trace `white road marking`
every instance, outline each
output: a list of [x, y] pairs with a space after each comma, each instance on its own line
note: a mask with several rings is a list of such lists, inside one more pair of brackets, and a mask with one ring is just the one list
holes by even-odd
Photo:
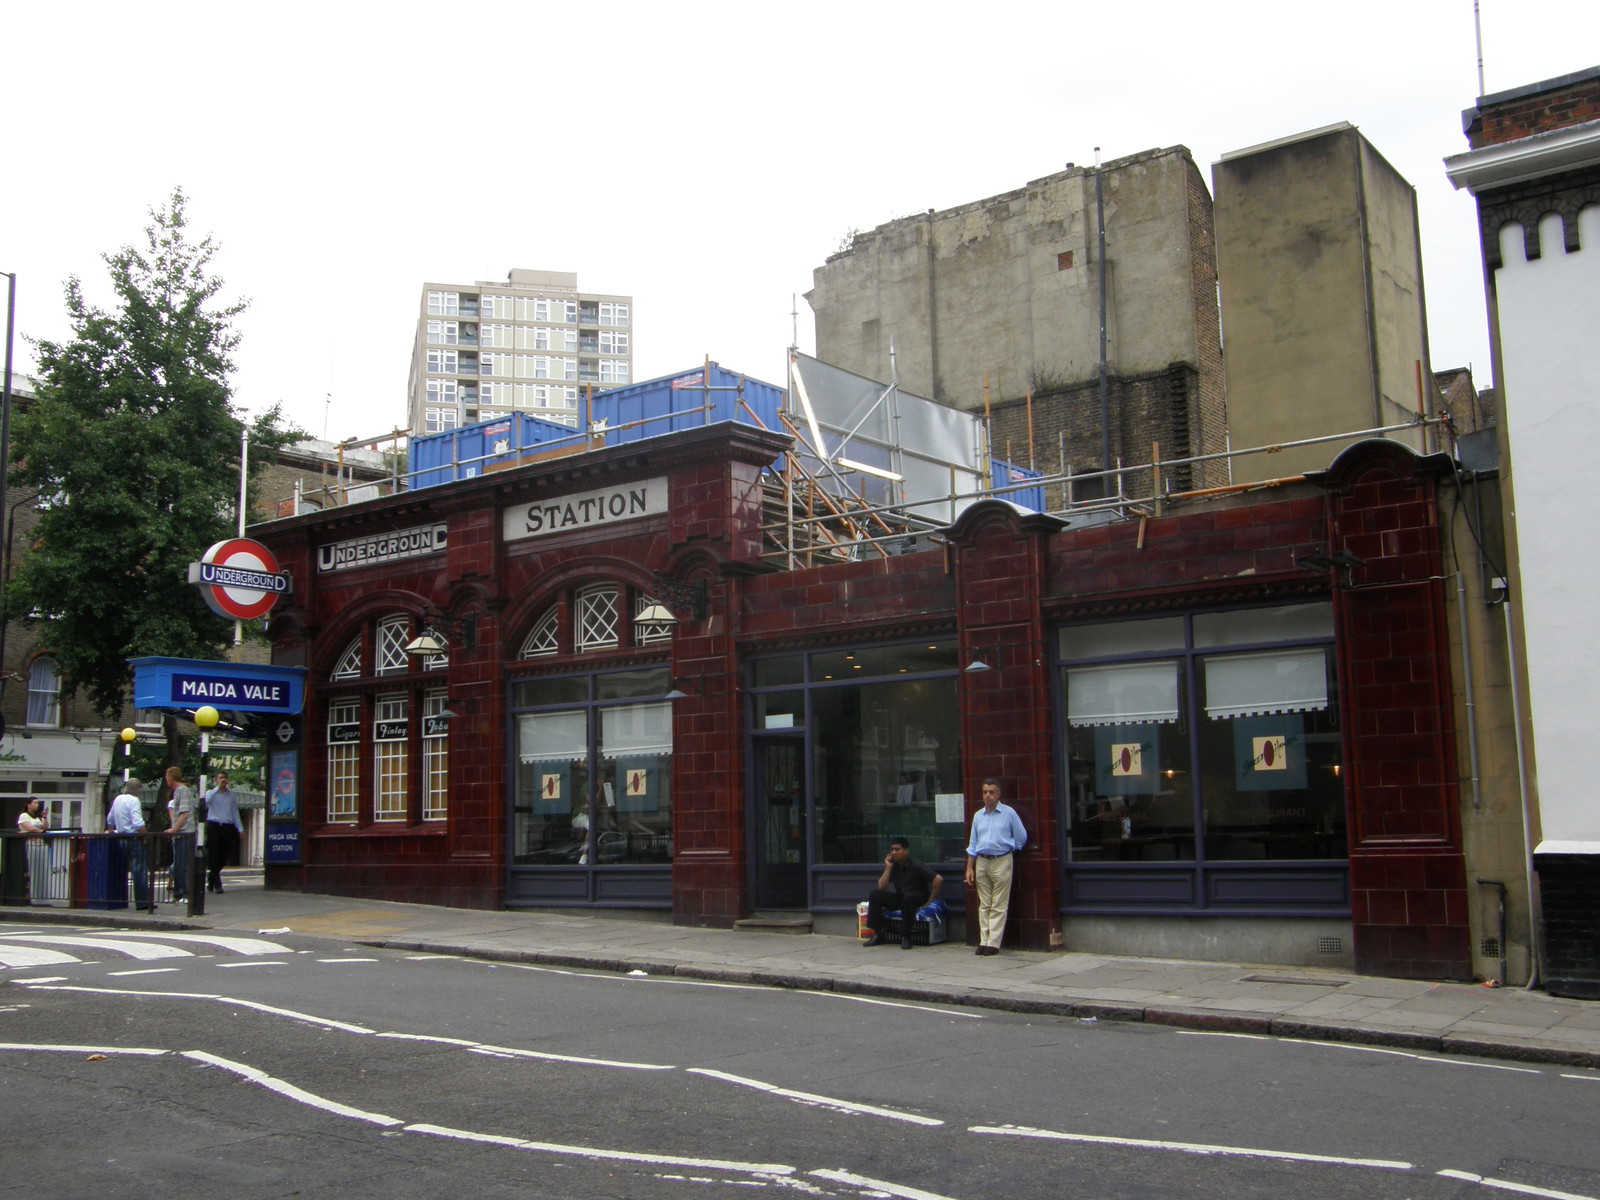
[[217, 946], [242, 956], [260, 956], [293, 952], [287, 947], [262, 939], [186, 932], [156, 933], [133, 931], [110, 931], [105, 936], [136, 939], [143, 938], [153, 938], [166, 941], [191, 942]]
[[184, 1051], [182, 1056], [229, 1071], [287, 1098], [334, 1115], [343, 1116], [383, 1126], [390, 1127], [402, 1124], [399, 1119], [354, 1108], [313, 1094], [250, 1066], [229, 1060], [201, 1051]]
[[382, 1038], [422, 1041], [457, 1045], [473, 1052], [503, 1057], [536, 1059], [570, 1063], [581, 1065], [655, 1071], [675, 1070], [675, 1066], [615, 1060], [609, 1060], [528, 1050], [482, 1043], [466, 1039], [456, 1039], [422, 1035], [416, 1035], [390, 1031], [378, 1034]]
[[1488, 1187], [1555, 1200], [1595, 1200], [1594, 1197], [1489, 1178], [1466, 1172], [1451, 1170], [1439, 1170], [1436, 1175], [1480, 1184]]
[[1326, 1048], [1403, 1057], [1419, 1061], [1519, 1073], [1542, 1074], [1542, 1070], [1478, 1061], [1467, 1057], [1431, 1055], [1398, 1049], [1317, 1039], [1295, 1038], [1267, 1035], [1197, 1030], [1176, 1030], [1182, 1035], [1191, 1036], [1220, 1037], [1317, 1046]]
[[760, 1081], [705, 1068], [687, 1068], [691, 1073], [739, 1085], [808, 1104], [816, 1104], [839, 1110], [877, 1116], [919, 1125], [934, 1127], [944, 1125], [942, 1120], [875, 1106], [862, 1104], [780, 1087]]
[[51, 977], [40, 977], [13, 979], [11, 982], [19, 984], [39, 984], [60, 982], [65, 980], [69, 977], [61, 976], [55, 976]]
[[856, 1175], [842, 1170], [813, 1170], [808, 1173], [816, 1177], [857, 1187], [869, 1189], [906, 1200], [952, 1200], [947, 1196], [894, 1184], [884, 1181]]
[[[646, 977], [656, 984], [675, 986], [752, 992], [770, 996], [781, 995], [799, 995], [935, 1013], [939, 1015], [976, 1020], [985, 1020], [985, 1014], [910, 1002], [890, 1000], [846, 993], [805, 989], [775, 989], [766, 985], [733, 983], [720, 981], [649, 975], [644, 972], [633, 972], [625, 975], [605, 972], [594, 969], [577, 970], [511, 962], [486, 962], [482, 960], [462, 959], [491, 967], [502, 967], [572, 977], [598, 979], [610, 978], [625, 981], [630, 978]], [[412, 956], [427, 958], [458, 957], [454, 956]]]
[[1220, 1155], [1265, 1158], [1402, 1171], [1415, 1169], [1413, 1163], [1399, 1161], [1332, 1156], [1244, 1147], [1239, 1147], [1108, 1136], [1069, 1133], [1014, 1126], [970, 1126], [968, 1132], [1073, 1142], [1144, 1148], [1202, 1155]]
[[218, 968], [256, 967], [261, 966], [279, 966], [288, 964], [282, 961], [261, 960], [217, 963]]
[[410, 955], [404, 956], [407, 961], [442, 961], [457, 960], [461, 956], [449, 955], [420, 954], [418, 955]]
[[374, 963], [380, 961], [375, 958], [344, 958], [336, 959], [322, 958], [315, 960], [319, 963], [330, 964], [357, 963]]
[[7, 934], [2, 936], [9, 941], [21, 941], [105, 950], [123, 954], [135, 959], [146, 960], [181, 957], [194, 957], [190, 951], [164, 945], [133, 942], [120, 942], [114, 939], [75, 935]]
[[49, 965], [81, 962], [76, 956], [59, 951], [33, 947], [26, 947], [13, 944], [0, 945], [0, 966], [23, 969]]
[[786, 1176], [794, 1174], [796, 1168], [788, 1165], [705, 1159], [610, 1150], [592, 1147], [540, 1142], [496, 1135], [482, 1134], [428, 1124], [411, 1124], [404, 1127], [406, 1131], [520, 1149], [600, 1160], [718, 1170], [772, 1176]]
[[128, 1047], [115, 1047], [63, 1044], [17, 1043], [0, 1043], [0, 1050], [29, 1051], [142, 1056], [149, 1057], [163, 1056], [172, 1052], [163, 1049]]
[[366, 1027], [281, 1008], [245, 999], [214, 994], [97, 988], [78, 985], [33, 985], [29, 990], [65, 991], [104, 995], [122, 995], [156, 999], [186, 999], [211, 1001], [248, 1008], [268, 1014], [357, 1034], [369, 1035], [374, 1032]]
[[1582, 1075], [1562, 1073], [1561, 1078], [1594, 1082], [1600, 1082], [1600, 1075]]
[[178, 972], [180, 968], [172, 967], [164, 967], [162, 968], [147, 968], [110, 972], [106, 973], [112, 977], [118, 977], [144, 975], [160, 973]]

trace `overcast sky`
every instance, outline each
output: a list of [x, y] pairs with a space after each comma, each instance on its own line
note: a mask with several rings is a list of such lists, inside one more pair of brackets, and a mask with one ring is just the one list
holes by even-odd
[[[1445, 180], [1440, 160], [1465, 149], [1459, 115], [1479, 95], [1472, 0], [1346, 0], [1342, 3], [1171, 2], [871, 3], [500, 3], [203, 3], [77, 2], [9, 6], [5, 20], [8, 176], [0, 193], [0, 270], [18, 274], [17, 369], [32, 366], [24, 336], [64, 337], [63, 281], [77, 274], [93, 300], [110, 301], [101, 254], [141, 239], [148, 211], [179, 184], [189, 193], [191, 228], [220, 242], [215, 268], [251, 306], [241, 319], [236, 398], [252, 412], [274, 403], [315, 436], [371, 437], [400, 424], [421, 282], [502, 279], [511, 267], [576, 271], [582, 289], [634, 295], [636, 379], [671, 373], [711, 358], [781, 385], [795, 299], [850, 230], [994, 195], [1076, 163], [1185, 144], [1206, 176], [1222, 153], [1343, 120], [1354, 123], [1418, 191], [1433, 366], [1471, 365], [1483, 387], [1490, 368], [1473, 200]], [[1481, 0], [1485, 83], [1490, 94], [1600, 64], [1600, 5], [1593, 0]], [[810, 310], [799, 298], [799, 346], [813, 349]]]

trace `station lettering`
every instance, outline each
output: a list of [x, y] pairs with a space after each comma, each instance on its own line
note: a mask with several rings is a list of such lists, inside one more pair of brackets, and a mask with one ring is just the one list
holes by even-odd
[[503, 532], [507, 540], [562, 533], [664, 513], [666, 509], [665, 479], [651, 479], [639, 483], [599, 490], [538, 502], [507, 510], [504, 515]]

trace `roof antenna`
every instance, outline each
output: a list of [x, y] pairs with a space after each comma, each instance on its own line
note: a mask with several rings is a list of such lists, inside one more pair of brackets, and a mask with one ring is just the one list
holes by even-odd
[[1473, 6], [1477, 59], [1478, 93], [1480, 99], [1485, 93], [1484, 71], [1483, 64], [1483, 48], [1481, 26], [1480, 0], [1474, 0]]

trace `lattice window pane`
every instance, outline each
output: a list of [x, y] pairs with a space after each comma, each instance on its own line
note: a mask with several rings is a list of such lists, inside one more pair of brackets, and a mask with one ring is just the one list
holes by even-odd
[[618, 589], [612, 585], [598, 585], [579, 592], [576, 598], [576, 641], [579, 652], [615, 647], [618, 643]]
[[359, 635], [350, 643], [331, 673], [331, 678], [336, 680], [361, 677], [362, 671], [361, 639]]
[[352, 698], [333, 701], [329, 706], [327, 732], [328, 744], [328, 774], [327, 819], [330, 823], [355, 823], [358, 818], [360, 731], [359, 720], [359, 702]]
[[519, 654], [520, 658], [530, 658], [552, 656], [558, 653], [558, 611], [552, 607], [534, 626], [523, 643]]
[[384, 618], [378, 626], [375, 651], [376, 663], [376, 674], [404, 672], [409, 668], [405, 647], [409, 641], [409, 620], [404, 614]]
[[423, 820], [444, 820], [448, 815], [448, 730], [444, 721], [432, 721], [428, 718], [438, 718], [447, 708], [445, 689], [427, 691], [423, 699], [424, 727], [423, 756], [427, 787]]
[[378, 696], [375, 707], [374, 730], [374, 761], [376, 788], [374, 815], [375, 821], [390, 821], [405, 820], [407, 812], [409, 745], [407, 734], [408, 697], [404, 694]]

